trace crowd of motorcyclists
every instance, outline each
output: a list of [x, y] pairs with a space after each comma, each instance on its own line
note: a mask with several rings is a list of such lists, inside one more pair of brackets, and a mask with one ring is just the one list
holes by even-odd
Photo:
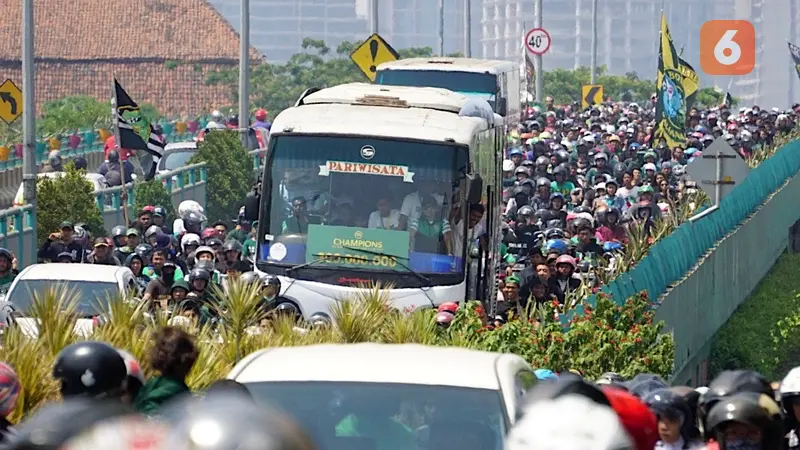
[[[24, 394], [15, 370], [0, 362], [0, 447], [11, 449], [96, 449], [100, 448], [294, 450], [328, 449], [319, 443], [318, 437], [333, 430], [302, 428], [300, 419], [269, 408], [270, 398], [234, 380], [219, 380], [204, 392], [191, 392], [184, 380], [199, 356], [192, 337], [180, 328], [166, 327], [158, 332], [147, 360], [158, 375], [146, 379], [137, 360], [127, 352], [99, 341], [83, 341], [67, 346], [57, 356], [52, 372], [64, 402], [48, 403], [17, 426], [7, 420]], [[780, 383], [772, 383], [754, 370], [723, 371], [706, 386], [694, 388], [683, 385], [669, 386], [660, 376], [643, 373], [628, 379], [616, 373], [605, 373], [593, 381], [572, 370], [561, 373], [539, 368], [534, 372], [537, 382], [520, 392], [521, 399], [504, 442], [459, 440], [458, 450], [531, 450], [535, 449], [666, 450], [699, 449], [776, 450], [797, 448], [798, 414], [800, 407], [800, 366], [791, 370]], [[391, 448], [406, 449], [392, 442], [392, 433], [372, 430], [358, 438], [359, 449]], [[319, 421], [305, 422], [325, 427], [327, 411], [318, 411]], [[429, 447], [422, 441], [408, 450]], [[448, 430], [453, 435], [470, 430]]]
[[687, 114], [688, 131], [685, 145], [670, 148], [665, 141], [653, 136], [655, 122], [654, 105], [623, 102], [607, 103], [581, 111], [575, 104], [556, 108], [549, 97], [544, 107], [528, 108], [519, 127], [511, 133], [503, 166], [504, 197], [501, 252], [504, 262], [498, 312], [501, 316], [532, 303], [548, 304], [555, 300], [562, 304], [583, 286], [590, 292], [599, 288], [600, 271], [613, 271], [618, 257], [628, 244], [631, 227], [636, 227], [645, 238], [651, 234], [659, 219], [672, 215], [675, 222], [680, 220], [679, 211], [687, 207], [697, 210], [697, 185], [686, 177], [686, 167], [717, 139], [722, 138], [745, 159], [771, 144], [776, 136], [790, 131], [796, 125], [799, 107], [785, 111], [755, 107], [735, 109], [725, 105], [702, 110], [693, 107]]

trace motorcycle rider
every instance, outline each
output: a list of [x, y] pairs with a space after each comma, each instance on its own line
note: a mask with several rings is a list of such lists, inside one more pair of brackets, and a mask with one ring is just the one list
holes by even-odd
[[714, 439], [722, 450], [768, 450], [784, 448], [784, 425], [782, 411], [772, 396], [761, 393], [749, 392], [741, 392], [725, 397], [712, 407], [707, 416], [705, 438]]
[[82, 341], [67, 346], [57, 355], [53, 370], [53, 376], [59, 383], [59, 390], [63, 398], [80, 397], [117, 399], [121, 400], [125, 392], [125, 384], [128, 374], [125, 361], [117, 350], [105, 342], [93, 341]]

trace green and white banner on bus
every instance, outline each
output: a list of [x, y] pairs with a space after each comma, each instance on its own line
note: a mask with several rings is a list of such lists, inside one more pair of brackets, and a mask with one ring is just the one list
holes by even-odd
[[331, 264], [341, 267], [398, 271], [408, 271], [403, 266], [407, 266], [409, 258], [409, 233], [405, 231], [359, 228], [340, 226], [317, 225], [311, 224], [308, 229], [306, 252], [306, 261], [323, 260], [322, 264]]

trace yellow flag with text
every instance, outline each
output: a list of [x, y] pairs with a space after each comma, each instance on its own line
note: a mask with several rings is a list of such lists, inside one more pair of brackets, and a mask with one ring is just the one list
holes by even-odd
[[691, 106], [695, 95], [699, 88], [699, 78], [692, 66], [682, 59], [675, 49], [667, 24], [666, 17], [662, 14], [659, 38], [659, 53], [657, 79], [656, 125], [655, 136], [659, 139], [664, 139], [670, 148], [685, 146], [686, 140], [685, 128], [687, 111]]

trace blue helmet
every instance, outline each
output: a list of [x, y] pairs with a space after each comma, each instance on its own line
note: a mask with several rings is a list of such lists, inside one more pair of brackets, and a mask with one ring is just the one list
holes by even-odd
[[623, 249], [623, 245], [621, 243], [613, 241], [608, 241], [610, 242], [605, 242], [603, 245], [603, 251], [605, 252], [609, 252], [620, 251]]
[[535, 370], [534, 373], [538, 380], [558, 380], [558, 375], [551, 370], [547, 369], [540, 368]]
[[545, 246], [548, 253], [555, 252], [561, 254], [565, 254], [568, 250], [568, 246], [564, 240], [558, 239], [553, 239], [547, 241]]
[[512, 148], [509, 153], [509, 156], [518, 155], [522, 156], [523, 155], [523, 151], [518, 147], [514, 147], [516, 148]]

